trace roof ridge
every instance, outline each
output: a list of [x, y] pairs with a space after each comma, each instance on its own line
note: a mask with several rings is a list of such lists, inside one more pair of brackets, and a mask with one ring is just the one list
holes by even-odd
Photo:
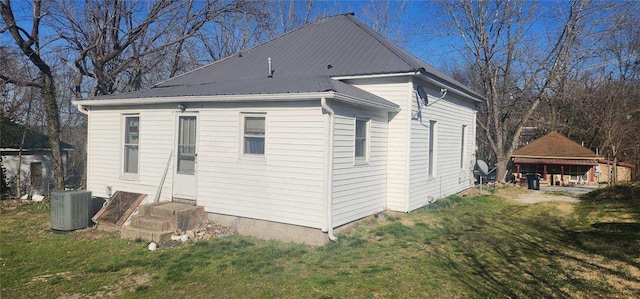
[[[397, 49], [393, 49], [389, 44], [391, 44], [397, 48], [402, 49], [398, 45], [374, 30], [356, 18], [355, 18], [354, 14], [345, 14], [344, 16], [367, 33], [369, 35], [403, 61], [416, 70], [423, 69], [423, 67], [419, 65], [415, 65], [405, 57], [397, 52]], [[407, 52], [402, 54], [411, 54]]]
[[294, 29], [257, 44], [245, 49], [241, 49], [239, 52], [214, 61], [194, 69], [167, 79], [152, 86], [151, 88], [156, 88], [168, 81], [172, 80], [197, 71], [214, 65], [220, 63], [237, 55], [240, 55], [244, 52], [248, 52], [258, 47], [272, 42], [278, 40], [295, 32], [302, 29], [319, 22], [324, 22], [328, 19], [343, 16], [353, 16], [355, 13], [346, 13], [342, 14], [334, 15], [329, 16], [321, 17], [316, 20], [312, 22], [307, 23]]

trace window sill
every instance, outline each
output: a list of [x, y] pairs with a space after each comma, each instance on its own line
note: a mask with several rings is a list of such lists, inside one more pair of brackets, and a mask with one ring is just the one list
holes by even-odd
[[131, 181], [139, 181], [140, 176], [138, 175], [140, 174], [121, 174], [119, 178], [122, 180]]
[[364, 158], [356, 158], [354, 162], [354, 166], [366, 166], [370, 165], [370, 161]]
[[244, 154], [239, 157], [238, 162], [238, 163], [255, 164], [266, 164], [266, 159], [265, 155], [251, 154]]

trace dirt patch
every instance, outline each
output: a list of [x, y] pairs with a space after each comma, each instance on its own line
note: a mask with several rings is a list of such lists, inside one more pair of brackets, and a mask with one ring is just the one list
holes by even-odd
[[41, 275], [37, 276], [33, 278], [32, 279], [28, 284], [33, 283], [46, 282], [52, 279], [60, 279], [69, 280], [73, 277], [70, 272], [60, 272], [60, 273]]
[[120, 298], [126, 292], [134, 293], [142, 288], [148, 288], [153, 276], [147, 273], [132, 275], [130, 271], [126, 271], [121, 280], [114, 285], [106, 286], [101, 287], [104, 290], [88, 294], [80, 294], [76, 293], [72, 294], [68, 293], [63, 293], [57, 298], [65, 299], [92, 298]]
[[556, 201], [573, 202], [575, 203], [579, 201], [578, 197], [572, 194], [568, 195], [557, 193], [546, 192], [539, 190], [529, 190], [529, 192], [507, 196], [506, 197], [521, 203], [532, 204], [544, 202]]

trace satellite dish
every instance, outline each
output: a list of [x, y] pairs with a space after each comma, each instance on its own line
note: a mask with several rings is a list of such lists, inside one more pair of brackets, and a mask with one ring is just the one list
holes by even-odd
[[480, 170], [484, 173], [482, 174], [487, 175], [489, 171], [488, 166], [485, 161], [482, 160], [478, 160], [477, 159], [476, 164]]
[[417, 91], [419, 96], [422, 100], [424, 104], [424, 105], [428, 105], [428, 97], [426, 92], [423, 86], [419, 85], [418, 84]]

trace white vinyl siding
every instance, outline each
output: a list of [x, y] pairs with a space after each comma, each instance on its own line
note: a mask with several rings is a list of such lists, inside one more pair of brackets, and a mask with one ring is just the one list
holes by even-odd
[[[409, 77], [396, 77], [394, 78], [382, 78], [368, 79], [348, 80], [347, 82], [355, 86], [399, 105], [401, 111], [390, 114], [388, 122], [387, 161], [388, 161], [387, 176], [387, 207], [392, 210], [399, 211], [406, 211], [407, 207], [408, 193], [408, 176], [409, 162], [408, 157], [410, 140], [408, 124], [412, 116], [412, 107], [410, 101], [415, 102], [415, 99], [411, 97], [413, 84], [411, 82]], [[413, 113], [417, 112], [413, 109]]]
[[[323, 228], [325, 221], [324, 205], [326, 201], [324, 194], [324, 142], [323, 138], [325, 130], [324, 117], [318, 101], [303, 103], [270, 103], [271, 107], [218, 107], [214, 104], [199, 111], [199, 132], [198, 204], [204, 206], [207, 212], [244, 217], [318, 228]], [[244, 139], [244, 124], [240, 120], [243, 115], [257, 115], [265, 118], [265, 135], [267, 139], [264, 149], [265, 155], [243, 155], [243, 142], [238, 142], [239, 131]], [[246, 159], [256, 156], [260, 159]]]
[[[271, 108], [248, 104], [249, 108], [241, 108], [226, 104], [204, 104], [198, 110], [198, 141], [197, 202], [208, 212], [279, 222], [321, 229], [325, 226], [324, 205], [326, 201], [324, 194], [324, 147], [325, 119], [318, 101], [273, 103]], [[111, 161], [119, 159], [118, 138], [110, 129], [119, 122], [120, 116], [129, 110], [113, 111], [92, 109], [89, 116], [90, 133], [88, 138], [89, 148], [88, 188], [97, 196], [105, 196], [105, 186], [112, 186], [114, 191], [121, 190], [146, 194], [153, 199], [171, 150], [175, 148], [178, 128], [175, 124], [177, 110], [152, 108], [138, 108], [141, 126], [144, 130], [145, 138], [141, 140], [139, 168], [139, 181], [126, 180], [119, 177], [119, 167]], [[265, 134], [270, 139], [265, 144], [266, 156], [259, 160], [242, 158], [242, 143], [237, 141], [242, 130], [240, 116], [248, 113], [266, 116]], [[171, 169], [163, 186], [161, 200], [170, 200], [173, 175]], [[353, 152], [351, 152], [351, 164], [353, 164]]]
[[[107, 197], [106, 187], [111, 186], [113, 191], [127, 191], [147, 194], [149, 199], [153, 199], [155, 195], [165, 170], [166, 164], [174, 148], [175, 117], [172, 110], [162, 107], [148, 110], [135, 109], [109, 110], [97, 108], [92, 109], [89, 115], [87, 147], [87, 189], [92, 191], [94, 196]], [[144, 129], [144, 137], [140, 139], [137, 180], [132, 180], [126, 176], [122, 176], [122, 164], [113, 162], [121, 161], [124, 137], [119, 134], [114, 134], [113, 128], [118, 126], [125, 114], [129, 114], [138, 113], [140, 127]], [[173, 167], [170, 167], [161, 192], [161, 200], [170, 200], [171, 196], [172, 177]]]
[[[440, 88], [421, 81], [415, 81], [425, 87], [428, 94], [430, 106], [421, 108], [422, 121], [415, 119], [411, 121], [410, 190], [408, 207], [407, 211], [415, 210], [427, 204], [429, 200], [441, 198], [461, 191], [471, 187], [472, 174], [470, 167], [461, 167], [461, 127], [475, 128], [475, 103], [464, 101], [457, 95], [450, 91], [443, 100], [437, 101], [440, 96]], [[470, 165], [474, 158], [475, 142], [475, 130], [467, 129], [465, 135], [464, 158], [463, 165]], [[435, 121], [435, 148], [433, 176], [429, 177], [429, 151], [430, 121]], [[415, 103], [415, 96], [412, 101]]]
[[[350, 106], [330, 101], [330, 105], [335, 111], [333, 182], [333, 227], [339, 226], [384, 210], [386, 206], [387, 157], [388, 137], [387, 112], [367, 111]], [[356, 129], [357, 123], [354, 119], [365, 120], [364, 125], [368, 128], [367, 141], [368, 163], [360, 164], [354, 161]]]

